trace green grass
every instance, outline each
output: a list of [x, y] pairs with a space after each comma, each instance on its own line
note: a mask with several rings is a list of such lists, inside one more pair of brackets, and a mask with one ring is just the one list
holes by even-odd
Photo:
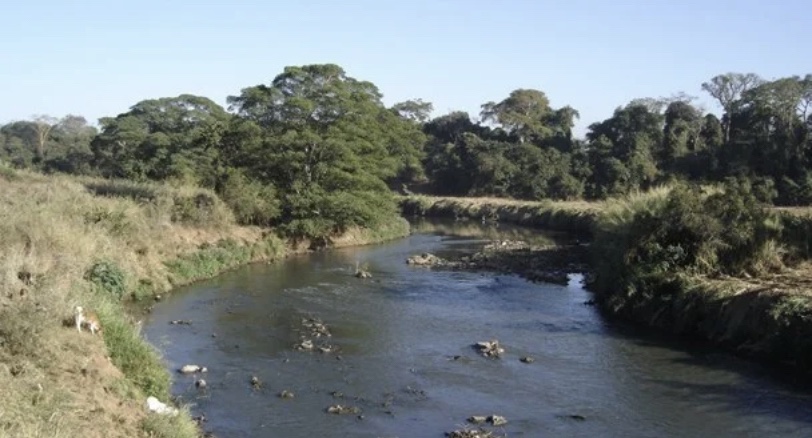
[[284, 256], [286, 249], [283, 241], [274, 235], [270, 235], [252, 245], [240, 245], [232, 240], [223, 240], [213, 245], [205, 245], [193, 253], [179, 257], [166, 263], [170, 273], [172, 283], [178, 285], [212, 277], [229, 269], [257, 260], [277, 260]]

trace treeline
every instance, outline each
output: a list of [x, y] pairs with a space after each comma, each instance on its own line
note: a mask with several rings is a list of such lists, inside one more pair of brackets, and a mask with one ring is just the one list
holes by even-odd
[[730, 73], [714, 77], [701, 87], [725, 109], [720, 119], [698, 107], [689, 96], [638, 99], [616, 109], [612, 117], [590, 125], [585, 139], [574, 138], [572, 130], [579, 113], [569, 106], [554, 108], [541, 90], [517, 89], [501, 101], [484, 103], [477, 121], [463, 111], [431, 118], [432, 104], [416, 99], [386, 107], [375, 84], [350, 77], [336, 64], [288, 67], [269, 83], [249, 87], [228, 98], [228, 111], [205, 97], [187, 95], [141, 101], [121, 115], [99, 119], [99, 131], [79, 116], [69, 116], [59, 120], [43, 116], [0, 126], [0, 160], [49, 172], [63, 172], [142, 180], [172, 180], [213, 188], [229, 203], [243, 223], [278, 226], [293, 235], [324, 237], [354, 225], [371, 226], [388, 219], [396, 212], [390, 189], [415, 190], [433, 194], [506, 196], [524, 199], [603, 199], [678, 180], [697, 182], [746, 181], [759, 200], [788, 206], [812, 203], [812, 145], [809, 134], [812, 123], [812, 75], [766, 81], [753, 74]]

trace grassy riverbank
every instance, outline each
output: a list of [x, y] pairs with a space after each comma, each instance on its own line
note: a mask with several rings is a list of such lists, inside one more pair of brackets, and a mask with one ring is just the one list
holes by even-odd
[[603, 203], [594, 203], [582, 201], [559, 201], [537, 202], [492, 198], [435, 197], [430, 196], [415, 195], [398, 197], [402, 213], [408, 217], [464, 218], [490, 222], [502, 222], [531, 227], [581, 234], [591, 234], [593, 224], [603, 208]]
[[808, 279], [812, 273], [812, 263], [808, 262], [812, 237], [812, 216], [804, 209], [761, 209], [745, 195], [722, 194], [722, 190], [705, 188], [692, 192], [666, 187], [643, 194], [593, 203], [542, 202], [538, 203], [496, 199], [409, 197], [400, 199], [404, 214], [464, 218], [480, 221], [483, 215], [504, 222], [581, 233], [587, 228], [593, 240], [590, 246], [592, 273], [591, 289], [597, 292], [596, 299], [608, 314], [667, 331], [706, 339], [738, 353], [804, 370], [812, 363], [812, 283]]
[[[147, 415], [143, 402], [149, 394], [167, 402], [171, 378], [157, 352], [140, 337], [135, 319], [125, 309], [126, 301], [147, 300], [178, 285], [217, 275], [225, 270], [254, 261], [280, 259], [293, 249], [269, 230], [236, 225], [232, 212], [211, 191], [163, 185], [44, 175], [4, 168], [0, 168], [0, 367], [0, 437], [195, 437], [199, 431], [187, 414], [172, 418]], [[408, 234], [406, 221], [395, 221], [378, 231], [355, 231], [334, 240], [335, 245], [361, 244]], [[97, 311], [104, 327], [103, 337], [78, 332], [69, 323], [76, 304]]]

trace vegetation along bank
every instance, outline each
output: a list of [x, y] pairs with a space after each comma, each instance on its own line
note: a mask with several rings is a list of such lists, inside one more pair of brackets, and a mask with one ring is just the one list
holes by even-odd
[[[805, 373], [812, 361], [812, 291], [808, 280], [812, 267], [809, 263], [812, 216], [806, 209], [767, 208], [755, 198], [749, 184], [732, 182], [727, 185], [713, 188], [678, 184], [635, 195], [588, 204], [582, 203], [525, 202], [491, 199], [408, 196], [400, 199], [404, 214], [476, 220], [486, 219], [584, 234], [586, 227], [592, 237], [587, 247], [588, 285], [596, 294], [596, 301], [608, 314], [674, 333], [702, 338], [744, 355], [789, 366]], [[524, 247], [513, 257], [502, 256], [506, 270], [514, 268], [518, 261], [530, 257]], [[516, 272], [531, 278], [545, 266], [521, 267]], [[537, 254], [542, 257], [547, 249], [540, 249]]]
[[[267, 83], [248, 86], [227, 99], [228, 109], [206, 97], [188, 94], [149, 97], [93, 126], [79, 115], [33, 117], [0, 125], [0, 394], [0, 437], [121, 436], [188, 437], [198, 433], [189, 417], [146, 416], [143, 397], [168, 398], [169, 378], [154, 351], [140, 338], [133, 317], [124, 311], [125, 301], [143, 299], [249, 261], [278, 259], [288, 251], [381, 240], [406, 233], [393, 192], [453, 197], [402, 199], [405, 212], [502, 221], [576, 232], [591, 238], [592, 284], [603, 307], [613, 314], [676, 332], [697, 334], [727, 346], [803, 367], [811, 362], [808, 285], [811, 220], [803, 213], [812, 200], [812, 75], [765, 80], [753, 73], [723, 73], [699, 85], [723, 110], [718, 116], [695, 105], [693, 96], [644, 97], [620, 104], [610, 118], [592, 123], [582, 139], [572, 133], [579, 111], [566, 104], [553, 105], [543, 91], [520, 87], [497, 101], [484, 102], [478, 116], [459, 111], [434, 116], [432, 104], [418, 98], [387, 105], [375, 83], [353, 77], [335, 63], [287, 67]], [[76, 304], [98, 311], [104, 334], [92, 337], [62, 324]]]

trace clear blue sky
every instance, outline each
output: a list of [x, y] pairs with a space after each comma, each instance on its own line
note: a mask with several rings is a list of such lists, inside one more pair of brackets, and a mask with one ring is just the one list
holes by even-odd
[[[354, 77], [374, 82], [382, 90], [386, 104], [419, 97], [435, 103], [435, 115], [462, 109], [476, 115], [483, 102], [503, 99], [515, 88], [535, 88], [546, 92], [554, 107], [571, 105], [582, 113], [577, 129], [580, 135], [588, 124], [610, 116], [614, 108], [634, 98], [667, 96], [679, 91], [701, 96], [700, 83], [724, 71], [755, 72], [768, 79], [812, 72], [809, 41], [812, 24], [812, 2], [805, 0], [612, 0], [465, 0], [227, 1], [89, 1], [49, 0], [8, 2], [0, 13], [0, 123], [44, 113], [59, 117], [69, 113], [84, 115], [89, 120], [118, 115], [140, 100], [189, 93], [207, 96], [224, 106], [226, 97], [250, 86], [268, 82], [287, 65], [336, 62]], [[717, 110], [703, 95], [709, 109]]]

